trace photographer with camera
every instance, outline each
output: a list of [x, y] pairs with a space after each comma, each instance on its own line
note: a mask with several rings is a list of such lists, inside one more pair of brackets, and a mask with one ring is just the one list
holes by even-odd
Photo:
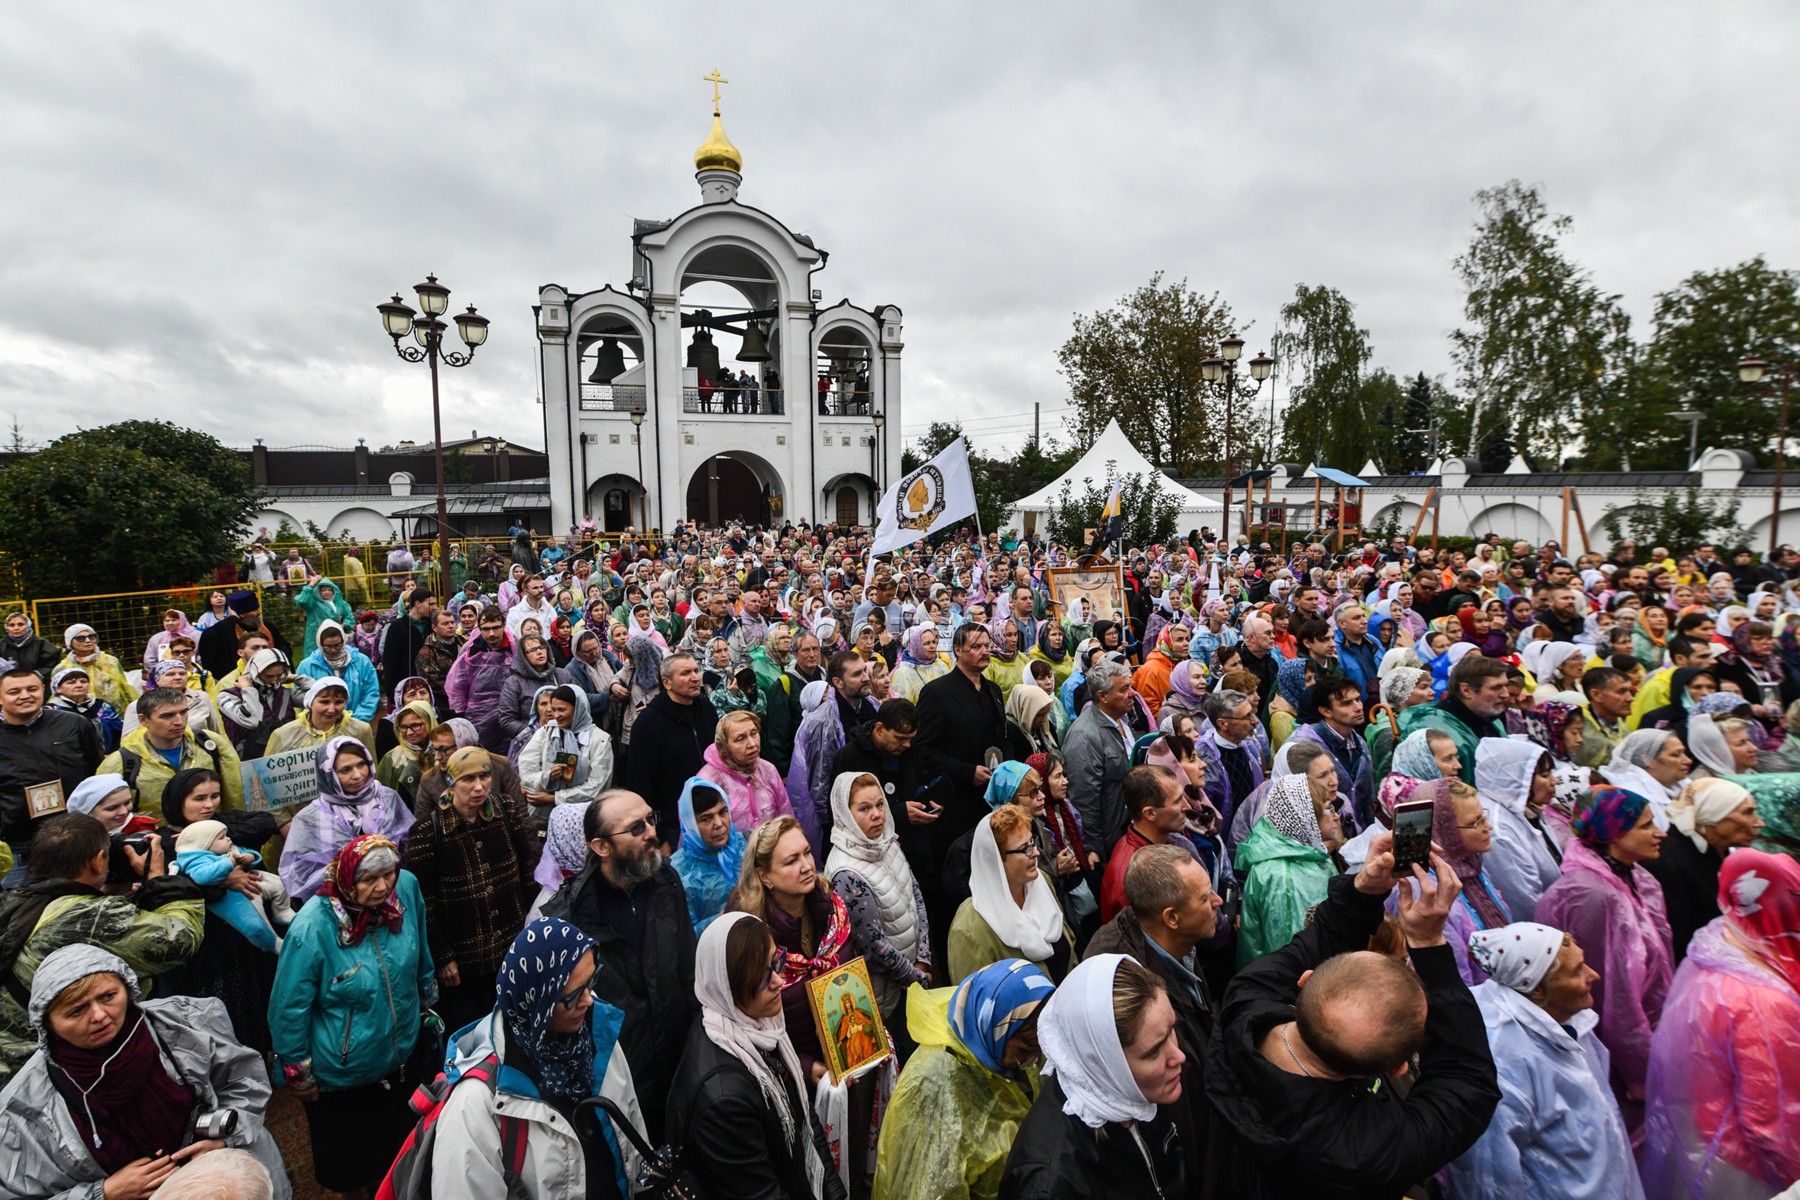
[[247, 1149], [269, 1170], [276, 1200], [292, 1195], [276, 1144], [261, 1122], [271, 1091], [257, 1053], [235, 1042], [218, 1000], [179, 997], [142, 1001], [136, 974], [124, 959], [94, 945], [64, 946], [44, 959], [31, 982], [29, 1018], [39, 1046], [0, 1096], [0, 1138], [9, 1149], [5, 1190], [18, 1196], [103, 1195], [106, 1200], [147, 1200], [176, 1169], [204, 1154], [229, 1146]]

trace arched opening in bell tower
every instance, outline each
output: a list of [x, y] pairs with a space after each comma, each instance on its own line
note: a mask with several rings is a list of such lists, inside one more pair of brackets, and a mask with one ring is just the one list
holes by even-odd
[[778, 365], [780, 358], [780, 287], [771, 264], [748, 246], [721, 242], [701, 250], [691, 259], [682, 275], [679, 309], [681, 315], [685, 414], [777, 415], [786, 411]]
[[689, 479], [686, 494], [686, 515], [712, 528], [736, 522], [767, 525], [779, 523], [785, 515], [785, 489], [779, 472], [762, 457], [746, 451], [736, 450], [709, 456]]

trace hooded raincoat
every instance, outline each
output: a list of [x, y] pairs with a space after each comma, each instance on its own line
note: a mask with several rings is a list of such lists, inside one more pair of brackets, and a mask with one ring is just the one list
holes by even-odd
[[[612, 783], [614, 772], [614, 752], [610, 736], [592, 722], [585, 693], [578, 687], [567, 685], [574, 698], [573, 720], [570, 728], [564, 729], [554, 722], [538, 727], [531, 735], [519, 755], [518, 766], [522, 784], [528, 791], [553, 792], [557, 804], [583, 804], [594, 800]], [[573, 779], [551, 782], [550, 773], [553, 766], [571, 761], [574, 768]]]
[[890, 1200], [993, 1200], [1018, 1130], [1041, 1087], [1036, 1063], [1012, 1070], [1001, 1065], [1005, 1044], [1051, 995], [1054, 987], [1042, 971], [1021, 959], [1008, 959], [983, 969], [956, 987], [929, 991], [915, 985], [906, 994], [907, 1029], [918, 1047], [901, 1073], [882, 1126], [873, 1192]]
[[[505, 753], [508, 744], [523, 731], [536, 723], [535, 698], [540, 687], [574, 683], [567, 671], [555, 666], [553, 653], [547, 657], [542, 669], [532, 667], [525, 659], [525, 638], [514, 638], [508, 677], [503, 682], [491, 726], [483, 727], [483, 745], [491, 750], [495, 748], [488, 744], [490, 731], [501, 740], [501, 748], [496, 752]], [[548, 650], [550, 644], [546, 637], [544, 644]]]
[[480, 633], [476, 632], [468, 638], [447, 677], [446, 690], [451, 707], [459, 715], [474, 723], [481, 734], [482, 745], [494, 753], [505, 753], [508, 739], [494, 728], [501, 706], [502, 692], [510, 676], [514, 646], [511, 637], [504, 638], [499, 648], [490, 647]]
[[141, 1001], [136, 973], [126, 962], [100, 947], [77, 943], [48, 957], [32, 982], [29, 1016], [40, 1046], [0, 1097], [0, 1143], [7, 1147], [5, 1179], [0, 1182], [0, 1194], [9, 1197], [55, 1197], [59, 1200], [100, 1200], [107, 1175], [78, 1130], [65, 1095], [52, 1077], [46, 1022], [50, 1005], [65, 988], [94, 973], [109, 972], [124, 980], [135, 1008], [149, 1028], [162, 1066], [170, 1078], [190, 1089], [199, 1112], [226, 1110], [236, 1115], [236, 1127], [223, 1140], [227, 1146], [248, 1151], [269, 1170], [276, 1200], [285, 1200], [293, 1194], [278, 1148], [262, 1122], [271, 1093], [259, 1056], [235, 1039], [220, 1000], [187, 996]]
[[[331, 618], [321, 621], [307, 643], [313, 649], [295, 668], [297, 674], [314, 679], [337, 677], [344, 681], [348, 694], [346, 713], [355, 719], [367, 723], [373, 718], [381, 700], [381, 689], [375, 666], [368, 657], [350, 643], [348, 627]], [[329, 631], [335, 631], [344, 639], [340, 661], [328, 661], [318, 644], [318, 637]]]
[[681, 832], [680, 843], [669, 862], [681, 879], [687, 898], [688, 911], [698, 935], [724, 910], [732, 890], [737, 884], [747, 840], [744, 832], [731, 825], [725, 846], [715, 850], [706, 845], [698, 829], [693, 799], [696, 788], [710, 788], [723, 796], [723, 790], [708, 780], [698, 776], [689, 779], [683, 788], [678, 804]]
[[325, 621], [334, 621], [347, 631], [354, 623], [354, 612], [341, 591], [330, 578], [321, 577], [305, 587], [294, 597], [294, 603], [306, 616], [306, 626], [302, 646], [316, 647], [319, 630]]
[[1800, 866], [1781, 856], [1735, 850], [1722, 874], [1720, 901], [1725, 914], [1696, 933], [1675, 979], [1652, 1043], [1643, 1167], [1646, 1192], [1656, 1200], [1745, 1200], [1772, 1196], [1800, 1176], [1800, 999], [1794, 944], [1800, 925]]
[[1493, 824], [1492, 846], [1483, 859], [1483, 868], [1516, 921], [1534, 921], [1537, 902], [1562, 873], [1558, 853], [1540, 821], [1535, 823], [1528, 816], [1527, 805], [1537, 768], [1547, 752], [1535, 743], [1522, 738], [1482, 739], [1477, 746], [1476, 778], [1478, 790], [1488, 805]]

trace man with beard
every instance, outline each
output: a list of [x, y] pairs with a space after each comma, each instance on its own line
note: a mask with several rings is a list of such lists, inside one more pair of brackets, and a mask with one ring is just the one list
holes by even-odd
[[624, 1013], [619, 1040], [631, 1068], [650, 1141], [662, 1140], [666, 1099], [696, 1008], [694, 987], [696, 940], [682, 883], [661, 850], [657, 813], [640, 795], [623, 789], [609, 789], [592, 802], [583, 819], [588, 852], [585, 868], [544, 905], [543, 915], [566, 919], [595, 941], [598, 966], [592, 981], [596, 996]]
[[228, 597], [227, 606], [233, 617], [217, 621], [200, 635], [197, 651], [202, 665], [214, 679], [219, 679], [237, 669], [241, 664], [239, 646], [248, 636], [257, 635], [267, 638], [268, 644], [286, 653], [290, 652], [285, 637], [263, 624], [257, 592], [246, 590], [234, 593]]

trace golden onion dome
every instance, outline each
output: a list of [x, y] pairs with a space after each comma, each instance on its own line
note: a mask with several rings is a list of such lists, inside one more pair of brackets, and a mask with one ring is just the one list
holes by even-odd
[[720, 169], [742, 174], [742, 155], [724, 133], [718, 111], [715, 107], [711, 132], [706, 140], [695, 152], [695, 167], [697, 171]]

